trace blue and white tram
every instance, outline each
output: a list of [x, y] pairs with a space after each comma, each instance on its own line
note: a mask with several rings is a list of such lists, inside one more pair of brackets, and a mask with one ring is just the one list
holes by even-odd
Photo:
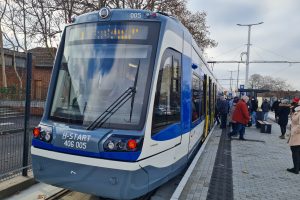
[[194, 150], [206, 137], [213, 125], [214, 108], [218, 84], [201, 55], [201, 51], [186, 28], [174, 18], [162, 14], [139, 10], [111, 10], [104, 8], [97, 12], [93, 12], [76, 17], [71, 24], [65, 28], [56, 57], [43, 118], [38, 126], [34, 130], [31, 151], [34, 177], [39, 181], [65, 188], [104, 197], [118, 199], [131, 199], [144, 195], [167, 181], [179, 173], [186, 165]]

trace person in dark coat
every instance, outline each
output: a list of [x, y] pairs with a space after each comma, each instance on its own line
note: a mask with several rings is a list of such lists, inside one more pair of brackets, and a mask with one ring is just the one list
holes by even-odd
[[220, 99], [219, 98], [218, 96], [215, 107], [215, 117], [214, 115], [215, 119], [215, 123], [216, 121], [218, 126], [220, 124], [219, 113], [219, 107], [218, 109]]
[[271, 107], [267, 99], [265, 99], [261, 106], [261, 107], [263, 114], [263, 120], [266, 121], [267, 121], [268, 117], [268, 112], [270, 111]]
[[274, 101], [273, 105], [272, 103], [271, 111], [274, 111], [275, 115], [275, 119], [277, 123], [278, 122], [279, 114], [279, 104], [281, 103], [280, 100], [276, 99], [276, 101]]
[[291, 111], [290, 108], [291, 105], [289, 104], [287, 99], [284, 99], [280, 105], [279, 103], [278, 110], [278, 123], [280, 126], [281, 132], [281, 136], [278, 136], [282, 139], [285, 139], [286, 127], [287, 127], [289, 115]]
[[222, 96], [220, 99], [218, 107], [218, 109], [221, 119], [221, 123], [220, 128], [225, 129], [226, 127], [227, 120], [227, 116], [229, 111], [229, 105], [227, 100]]
[[252, 97], [251, 102], [251, 117], [252, 125], [254, 125], [255, 127], [256, 123], [256, 114], [258, 107], [258, 102], [256, 98], [254, 97]]

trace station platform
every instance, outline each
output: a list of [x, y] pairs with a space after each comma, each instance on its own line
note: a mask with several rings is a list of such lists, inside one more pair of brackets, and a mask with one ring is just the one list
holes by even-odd
[[[227, 134], [230, 128], [222, 129], [216, 126], [195, 157], [189, 168], [183, 177], [179, 177], [167, 183], [151, 197], [151, 200], [215, 200], [281, 200], [300, 199], [300, 194], [299, 190], [300, 184], [300, 175], [293, 174], [286, 171], [287, 168], [293, 167], [291, 151], [287, 143], [288, 137], [285, 139], [280, 139], [280, 128], [274, 121], [274, 114], [270, 112], [269, 117], [272, 124], [272, 129], [271, 134], [263, 133], [254, 126], [246, 128], [245, 141], [242, 141], [234, 137], [228, 138]], [[6, 200], [27, 200], [42, 199], [62, 189], [40, 183], [34, 185], [27, 190], [21, 191], [16, 194], [5, 199]], [[94, 200], [98, 198], [88, 195], [83, 199]]]
[[[212, 200], [216, 199], [225, 200], [268, 200], [300, 199], [300, 175], [290, 173], [285, 169], [293, 167], [291, 151], [287, 143], [288, 135], [285, 140], [278, 138], [281, 134], [279, 125], [274, 122], [274, 114], [270, 112], [269, 121], [272, 125], [272, 134], [262, 133], [254, 126], [246, 128], [245, 141], [240, 140], [236, 138], [229, 139], [227, 135], [229, 128], [227, 130], [216, 127], [196, 164], [183, 189], [177, 197], [173, 195], [172, 199], [189, 200]], [[288, 129], [287, 134], [290, 134]]]

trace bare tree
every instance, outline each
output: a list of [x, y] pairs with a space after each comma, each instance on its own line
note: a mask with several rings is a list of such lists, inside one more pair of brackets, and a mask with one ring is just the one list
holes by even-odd
[[251, 75], [251, 76], [249, 80], [249, 84], [252, 89], [261, 89], [263, 86], [263, 76], [262, 76], [258, 74], [255, 74]]
[[[4, 24], [7, 33], [5, 38], [6, 38], [9, 43], [13, 46], [14, 46], [18, 49], [20, 49], [26, 53], [27, 53], [27, 45], [28, 47], [27, 40], [27, 32], [26, 21], [28, 21], [27, 17], [26, 16], [26, 9], [25, 4], [24, 2], [16, 1], [17, 2], [12, 1], [8, 4], [6, 13], [3, 22], [3, 26]], [[13, 42], [13, 45], [12, 44], [11, 42]]]
[[58, 37], [56, 36], [61, 34], [64, 24], [70, 21], [73, 15], [79, 15], [88, 12], [97, 10], [101, 7], [120, 8], [145, 9], [155, 11], [164, 12], [177, 17], [181, 21], [183, 25], [187, 27], [200, 47], [203, 49], [210, 47], [214, 47], [218, 44], [213, 40], [209, 38], [209, 28], [206, 24], [206, 13], [202, 12], [193, 13], [188, 10], [186, 4], [186, 0], [10, 0], [8, 7], [9, 12], [6, 12], [5, 17], [5, 27], [13, 36], [9, 34], [11, 41], [13, 41], [15, 46], [25, 52], [27, 52], [29, 48], [37, 46], [44, 46], [49, 50], [49, 54], [53, 57], [55, 57], [51, 47], [55, 47], [58, 43]]
[[18, 72], [16, 64], [16, 57], [17, 47], [13, 41], [6, 35], [8, 34], [3, 34], [5, 39], [11, 44], [13, 51], [13, 67], [19, 82], [19, 89], [23, 90], [22, 89], [23, 87], [22, 79], [19, 73]]
[[51, 51], [52, 47], [54, 47], [54, 43], [56, 40], [55, 36], [61, 32], [61, 25], [60, 23], [61, 21], [58, 16], [58, 13], [55, 7], [55, 2], [51, 0], [30, 0], [29, 3], [30, 6], [27, 12], [31, 21], [29, 24], [30, 29], [29, 27], [28, 33], [31, 39], [38, 43], [39, 44], [41, 44], [47, 48], [50, 55], [54, 58], [55, 56], [53, 51]]
[[273, 91], [279, 91], [284, 90], [282, 91], [288, 90], [292, 90], [293, 88], [284, 80], [280, 78], [274, 78], [270, 76], [262, 76], [258, 74], [252, 74], [249, 80], [249, 84], [251, 88], [256, 89], [267, 89]]
[[5, 2], [0, 3], [0, 49], [1, 53], [2, 67], [2, 81], [3, 87], [7, 87], [7, 82], [5, 66], [5, 59], [4, 52], [3, 37], [2, 26], [2, 22], [4, 15], [6, 11], [7, 5], [8, 4], [7, 0], [3, 1]]

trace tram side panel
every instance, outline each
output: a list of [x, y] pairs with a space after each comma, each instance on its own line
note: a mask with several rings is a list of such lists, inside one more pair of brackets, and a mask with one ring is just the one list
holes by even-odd
[[192, 110], [190, 113], [191, 117], [191, 130], [189, 140], [190, 140], [189, 145], [189, 156], [191, 156], [193, 152], [199, 144], [201, 139], [203, 136], [203, 131], [205, 123], [205, 118], [203, 105], [203, 85], [202, 87], [204, 76], [204, 72], [202, 67], [203, 67], [200, 56], [197, 53], [193, 47], [192, 49], [191, 57], [192, 63], [192, 70], [190, 82], [191, 82], [191, 101], [190, 106]]
[[[158, 57], [153, 80], [150, 103], [147, 120], [145, 136], [142, 153], [139, 158], [142, 161], [139, 161], [140, 166], [148, 173], [149, 179], [149, 190], [153, 189], [172, 178], [187, 161], [186, 157], [187, 151], [186, 149], [184, 136], [182, 136], [182, 128], [183, 102], [183, 90], [181, 85], [183, 73], [182, 72], [182, 46], [183, 36], [181, 31], [173, 31], [167, 26], [162, 38], [158, 53]], [[165, 79], [168, 75], [176, 74], [180, 72], [180, 80], [176, 80], [176, 77], [172, 77], [172, 81], [168, 83], [177, 91], [180, 90], [180, 103], [177, 108], [172, 105], [172, 109], [168, 109], [169, 102], [167, 106], [159, 103], [163, 101], [161, 95], [163, 85], [168, 84], [162, 81], [162, 75]], [[172, 112], [179, 112], [180, 114], [179, 119], [171, 119], [164, 121], [165, 119], [157, 117], [161, 113], [166, 112], [166, 115], [172, 115]], [[172, 101], [171, 94], [167, 98], [166, 102]], [[171, 70], [170, 73], [166, 70]]]

